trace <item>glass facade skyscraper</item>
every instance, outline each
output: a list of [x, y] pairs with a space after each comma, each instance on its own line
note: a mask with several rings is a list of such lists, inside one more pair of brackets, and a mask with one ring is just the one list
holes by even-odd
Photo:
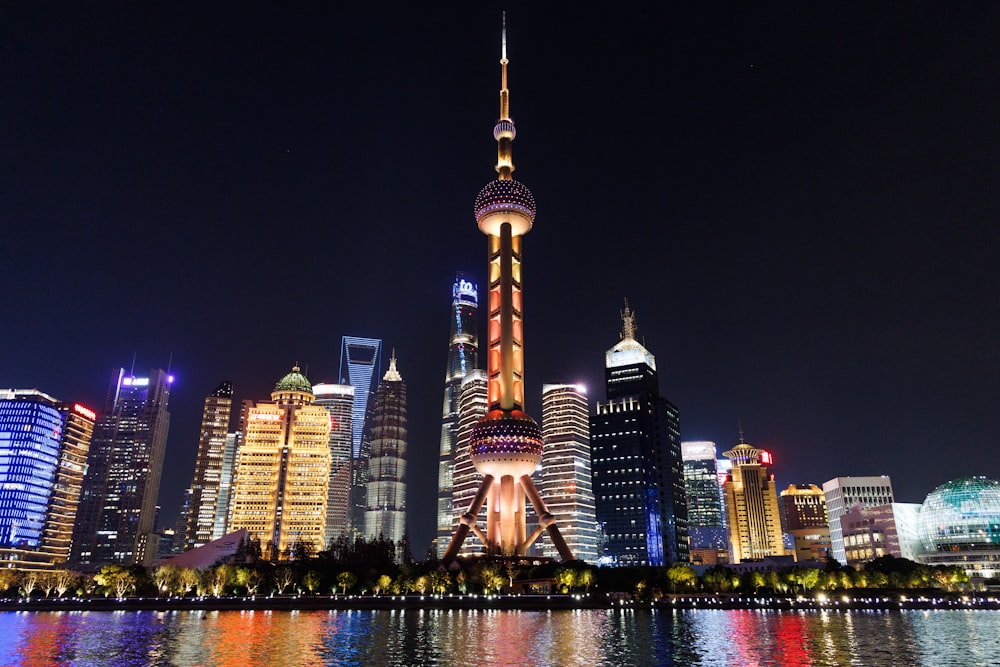
[[157, 553], [154, 535], [156, 506], [170, 420], [168, 407], [172, 378], [160, 369], [151, 370], [148, 377], [137, 377], [121, 368], [113, 371], [104, 410], [97, 422], [87, 464], [77, 521], [75, 525], [71, 558], [74, 562], [95, 564], [113, 562], [151, 564]]
[[680, 441], [679, 414], [675, 406], [659, 395], [655, 357], [636, 340], [634, 315], [626, 304], [622, 317], [624, 325], [620, 342], [606, 352], [606, 403], [597, 402], [597, 412], [590, 417], [593, 477], [597, 519], [603, 531], [604, 549], [601, 562], [623, 566], [642, 565], [655, 566], [688, 561], [688, 524]]
[[471, 277], [458, 273], [452, 287], [452, 299], [450, 313], [450, 335], [445, 383], [439, 455], [436, 552], [439, 558], [444, 555], [454, 529], [453, 492], [454, 464], [459, 418], [459, 405], [463, 382], [468, 372], [478, 368], [478, 344], [477, 325], [478, 289]]
[[681, 443], [688, 517], [688, 527], [691, 550], [728, 550], [725, 517], [716, 462], [716, 447], [714, 442], [704, 441], [690, 441]]
[[[474, 369], [468, 372], [462, 383], [459, 401], [459, 415], [454, 449], [452, 503], [453, 512], [451, 523], [453, 532], [458, 525], [460, 515], [472, 502], [481, 483], [481, 476], [476, 470], [470, 455], [470, 441], [474, 426], [488, 411], [488, 387], [486, 371], [480, 369]], [[484, 552], [484, 547], [480, 539], [469, 539], [463, 544], [461, 555], [479, 554]], [[477, 516], [477, 522], [485, 518], [486, 510], [483, 506]]]
[[396, 542], [402, 541], [406, 528], [407, 418], [406, 405], [406, 384], [396, 367], [396, 358], [393, 353], [389, 367], [377, 390], [370, 424], [371, 444], [366, 500], [367, 506], [365, 517], [365, 536], [370, 540], [381, 537]]
[[313, 392], [316, 397], [315, 404], [324, 407], [329, 414], [331, 427], [329, 439], [330, 445], [331, 463], [327, 507], [327, 517], [325, 543], [328, 547], [331, 542], [348, 533], [351, 507], [352, 453], [352, 437], [353, 409], [355, 390], [354, 386], [342, 384], [318, 384], [313, 387]]
[[[550, 512], [557, 520], [566, 543], [577, 559], [596, 564], [598, 558], [599, 536], [597, 528], [592, 481], [588, 400], [585, 386], [576, 384], [544, 384], [542, 390], [542, 428], [544, 439], [541, 476], [539, 488], [545, 499]], [[559, 553], [546, 537], [543, 541], [543, 555], [558, 559]]]
[[184, 548], [189, 549], [204, 545], [214, 539], [216, 519], [219, 508], [219, 496], [233, 397], [233, 387], [231, 381], [223, 381], [214, 391], [205, 398], [194, 475], [190, 491], [190, 499], [184, 539]]
[[374, 395], [378, 379], [377, 372], [380, 368], [381, 339], [345, 336], [342, 339], [340, 366], [341, 383], [345, 378], [355, 389], [352, 413], [352, 461], [351, 472], [352, 478], [350, 527], [355, 535], [364, 534], [367, 484], [369, 477], [368, 461], [370, 453], [369, 431], [366, 426], [366, 420], [370, 414], [370, 398]]

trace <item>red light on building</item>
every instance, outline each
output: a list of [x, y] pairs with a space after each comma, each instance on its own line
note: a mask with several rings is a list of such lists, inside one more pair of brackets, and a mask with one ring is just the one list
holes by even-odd
[[771, 465], [773, 464], [772, 454], [767, 451], [761, 450], [760, 455], [760, 461], [762, 464]]
[[75, 412], [88, 419], [92, 421], [96, 420], [96, 412], [85, 407], [79, 404], [74, 404], [73, 408]]

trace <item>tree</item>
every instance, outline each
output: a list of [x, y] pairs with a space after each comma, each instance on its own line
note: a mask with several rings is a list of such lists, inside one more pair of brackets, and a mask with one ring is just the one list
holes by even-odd
[[50, 571], [42, 574], [39, 580], [39, 588], [43, 591], [44, 597], [47, 598], [56, 587], [56, 575], [54, 571]]
[[18, 580], [18, 575], [16, 570], [6, 568], [2, 568], [0, 571], [0, 592], [6, 591], [14, 587]]
[[302, 579], [302, 585], [310, 594], [314, 594], [319, 587], [321, 580], [320, 574], [313, 570], [306, 572]]
[[432, 593], [443, 594], [451, 587], [451, 576], [446, 572], [437, 570], [433, 570], [427, 574], [430, 588]]
[[585, 592], [589, 593], [589, 589], [593, 584], [596, 578], [594, 570], [588, 567], [580, 571], [577, 576], [577, 584], [584, 587]]
[[173, 588], [178, 577], [178, 567], [171, 565], [163, 565], [155, 568], [153, 577], [154, 583], [161, 595], [166, 593]]
[[257, 589], [262, 581], [262, 576], [259, 570], [255, 567], [237, 566], [233, 572], [232, 581], [234, 585], [244, 587], [248, 596], [255, 596]]
[[345, 571], [338, 574], [336, 578], [342, 594], [346, 594], [357, 582], [357, 577], [353, 572]]
[[94, 581], [106, 591], [106, 596], [113, 590], [118, 598], [122, 598], [129, 590], [135, 586], [136, 580], [131, 571], [127, 568], [120, 564], [115, 563], [104, 565], [98, 573], [94, 575]]
[[555, 577], [559, 592], [567, 593], [576, 585], [576, 573], [572, 568], [565, 566], [561, 566], [555, 570]]
[[389, 575], [383, 574], [377, 578], [376, 582], [374, 587], [376, 595], [380, 595], [383, 592], [389, 590], [392, 584], [392, 579]]
[[421, 575], [414, 580], [414, 585], [418, 592], [423, 596], [430, 584], [429, 577], [426, 575]]
[[176, 585], [181, 595], [185, 595], [197, 586], [199, 579], [198, 572], [191, 568], [181, 568], [177, 573], [177, 581]]
[[211, 589], [214, 597], [220, 597], [224, 591], [225, 587], [229, 584], [232, 576], [232, 567], [225, 564], [220, 564], [214, 568], [211, 581]]
[[275, 572], [274, 582], [277, 588], [278, 594], [284, 594], [286, 588], [295, 582], [295, 574], [293, 569], [288, 566], [283, 566], [278, 568]]
[[58, 597], [63, 597], [66, 591], [78, 580], [79, 576], [77, 573], [67, 570], [56, 571], [56, 586], [55, 586]]
[[680, 588], [691, 588], [697, 579], [697, 576], [693, 569], [686, 563], [682, 563], [678, 562], [671, 565], [667, 572], [667, 577], [671, 586], [671, 590], [675, 592]]
[[30, 598], [32, 593], [38, 586], [40, 575], [37, 571], [26, 571], [21, 578], [21, 593], [23, 598]]

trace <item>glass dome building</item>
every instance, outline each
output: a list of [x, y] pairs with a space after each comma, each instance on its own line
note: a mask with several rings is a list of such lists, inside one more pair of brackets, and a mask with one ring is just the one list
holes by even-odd
[[969, 477], [950, 481], [938, 487], [926, 497], [919, 514], [919, 531], [922, 549], [920, 560], [928, 565], [957, 565], [966, 570], [970, 577], [991, 578], [1000, 574], [1000, 482], [983, 477]]

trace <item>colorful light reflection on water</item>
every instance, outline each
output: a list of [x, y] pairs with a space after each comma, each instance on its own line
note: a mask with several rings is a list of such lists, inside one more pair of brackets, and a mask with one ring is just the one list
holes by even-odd
[[530, 611], [408, 611], [210, 612], [0, 612], [0, 666], [140, 666], [163, 665], [241, 667], [255, 665], [309, 667], [323, 665], [779, 665], [944, 665], [995, 664], [1000, 651], [1000, 612], [977, 610], [917, 611], [813, 611], [691, 610], [669, 612], [602, 610], [534, 612]]

